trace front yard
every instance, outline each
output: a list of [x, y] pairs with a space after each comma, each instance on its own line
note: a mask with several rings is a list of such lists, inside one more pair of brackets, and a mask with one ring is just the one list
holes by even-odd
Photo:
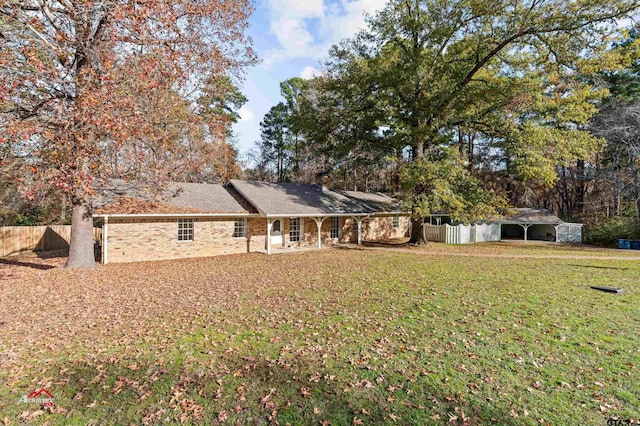
[[[610, 418], [629, 420], [640, 418], [640, 263], [636, 260], [490, 258], [338, 249], [269, 256], [257, 254], [164, 262], [111, 265], [89, 272], [21, 267], [0, 279], [0, 420], [8, 424], [150, 424], [167, 423], [218, 424], [445, 424], [580, 424], [605, 425]], [[53, 408], [43, 410], [41, 404], [25, 402], [23, 396], [45, 387], [54, 397]], [[624, 287], [624, 295], [609, 294], [589, 289], [593, 285]], [[545, 248], [537, 247], [534, 254], [546, 253]]]

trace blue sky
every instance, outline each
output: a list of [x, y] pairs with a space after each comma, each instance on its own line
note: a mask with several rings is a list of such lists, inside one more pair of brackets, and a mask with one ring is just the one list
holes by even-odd
[[256, 0], [248, 34], [253, 38], [255, 50], [262, 62], [249, 70], [242, 88], [243, 93], [247, 96], [249, 102], [240, 110], [241, 120], [233, 127], [241, 157], [249, 150], [260, 137], [259, 123], [269, 108], [281, 100], [279, 89], [279, 83], [289, 78], [299, 76], [309, 78], [321, 68], [321, 62], [332, 45], [354, 34], [363, 27], [365, 13], [373, 14], [384, 6], [386, 0]]

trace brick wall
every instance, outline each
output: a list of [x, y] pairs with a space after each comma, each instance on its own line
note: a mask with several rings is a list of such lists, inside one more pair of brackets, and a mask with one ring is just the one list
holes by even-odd
[[398, 216], [398, 227], [393, 229], [393, 216], [379, 216], [366, 219], [363, 223], [363, 239], [366, 241], [383, 241], [395, 238], [409, 237], [408, 233], [410, 222], [410, 216]]
[[267, 220], [264, 218], [248, 218], [248, 231], [247, 237], [249, 240], [250, 250], [248, 251], [253, 252], [267, 249], [266, 248]]
[[[247, 238], [233, 238], [235, 220], [231, 218], [194, 218], [194, 241], [178, 241], [178, 220], [162, 218], [158, 219], [119, 219], [111, 218], [108, 227], [108, 263], [162, 260], [264, 251], [267, 225], [267, 218], [247, 218]], [[363, 241], [382, 241], [408, 235], [409, 218], [405, 216], [399, 217], [399, 228], [392, 228], [392, 216], [366, 218], [363, 222]], [[304, 239], [300, 242], [291, 242], [289, 234], [289, 218], [283, 218], [281, 227], [285, 246], [317, 246], [317, 224], [312, 218], [301, 218]], [[345, 217], [341, 219], [342, 229], [342, 237], [338, 239], [330, 238], [331, 221], [329, 217], [323, 222], [321, 232], [323, 245], [329, 245], [338, 242], [357, 242], [357, 233], [352, 229], [353, 218]]]
[[109, 222], [108, 229], [108, 263], [174, 259], [192, 257], [202, 257], [226, 254], [243, 253], [263, 249], [266, 235], [266, 220], [261, 218], [248, 218], [248, 238], [233, 238], [235, 220], [231, 218], [194, 218], [194, 241], [178, 241], [178, 219], [116, 219], [112, 218]]

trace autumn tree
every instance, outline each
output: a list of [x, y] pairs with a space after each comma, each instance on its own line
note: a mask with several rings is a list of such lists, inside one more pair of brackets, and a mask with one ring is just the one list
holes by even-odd
[[256, 62], [248, 39], [244, 34], [251, 9], [248, 0], [215, 1], [211, 0], [138, 1], [108, 0], [97, 2], [69, 0], [0, 0], [0, 142], [15, 151], [29, 153], [32, 169], [69, 194], [72, 206], [72, 233], [67, 268], [90, 268], [94, 266], [92, 240], [92, 195], [104, 178], [134, 170], [138, 177], [154, 183], [167, 178], [170, 171], [196, 157], [185, 155], [189, 150], [202, 148], [201, 143], [218, 143], [228, 131], [227, 122], [217, 109], [197, 102], [212, 94], [208, 90], [226, 77], [238, 79], [244, 67]]
[[[452, 167], [457, 164], [446, 148], [455, 143], [455, 131], [461, 126], [501, 141], [511, 164], [523, 178], [555, 179], [555, 161], [567, 161], [592, 154], [601, 145], [578, 125], [592, 113], [583, 101], [579, 112], [561, 108], [564, 101], [556, 98], [564, 92], [577, 104], [594, 88], [580, 82], [575, 75], [617, 65], [606, 49], [612, 37], [618, 33], [617, 20], [634, 12], [640, 4], [635, 0], [589, 0], [568, 2], [557, 0], [497, 0], [487, 1], [465, 0], [391, 0], [381, 12], [369, 21], [368, 29], [333, 49], [327, 68], [334, 89], [328, 98], [336, 98], [335, 105], [345, 105], [352, 114], [362, 117], [360, 121], [371, 134], [384, 132], [384, 143], [372, 145], [382, 149], [410, 147], [412, 161], [416, 163], [442, 162]], [[419, 189], [432, 190], [430, 186], [413, 186], [408, 196], [414, 217], [412, 242], [422, 239], [421, 226], [423, 215], [438, 205], [461, 214], [460, 218], [483, 217], [490, 213], [490, 196], [474, 197], [478, 204], [468, 203], [462, 210], [443, 203], [430, 205], [433, 197]], [[408, 173], [443, 173], [425, 164], [411, 167]], [[482, 187], [474, 176], [469, 176], [463, 188]], [[422, 181], [420, 176], [407, 177], [409, 182]], [[346, 126], [345, 139], [353, 132]], [[448, 197], [455, 203], [460, 197]], [[460, 176], [454, 167], [451, 174]]]

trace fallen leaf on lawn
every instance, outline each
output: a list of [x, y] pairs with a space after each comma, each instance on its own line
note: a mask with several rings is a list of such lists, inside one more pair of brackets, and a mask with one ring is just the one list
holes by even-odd
[[268, 401], [276, 390], [275, 388], [271, 388], [269, 393], [261, 399], [261, 403], [264, 404]]
[[46, 413], [42, 410], [37, 410], [26, 417], [26, 420], [31, 420], [35, 418], [45, 414]]

